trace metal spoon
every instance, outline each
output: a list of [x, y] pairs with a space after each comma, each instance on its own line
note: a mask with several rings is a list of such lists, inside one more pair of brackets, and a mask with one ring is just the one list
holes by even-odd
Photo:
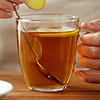
[[[23, 35], [24, 37], [29, 46], [33, 53], [35, 57], [36, 65], [37, 68], [42, 75], [51, 81], [58, 84], [63, 85], [64, 85], [58, 78], [53, 75], [39, 63], [38, 58], [34, 50], [29, 42], [29, 41], [26, 35], [24, 33]], [[18, 18], [18, 19], [22, 19], [21, 18], [17, 10], [16, 4], [14, 2], [13, 7], [15, 12]], [[23, 25], [23, 29], [24, 28], [26, 32], [28, 30], [24, 27], [24, 23]]]

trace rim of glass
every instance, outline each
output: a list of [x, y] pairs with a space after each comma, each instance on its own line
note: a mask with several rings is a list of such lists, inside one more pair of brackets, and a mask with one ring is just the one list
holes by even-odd
[[[16, 18], [17, 20], [24, 21], [75, 21], [79, 20], [79, 17], [74, 15], [68, 14], [54, 13], [37, 13], [35, 14], [25, 14], [21, 15], [21, 19]], [[55, 16], [60, 16], [65, 18], [53, 19], [44, 19], [40, 18], [43, 16], [50, 16], [54, 17]], [[30, 18], [26, 18], [30, 16], [35, 16], [33, 17], [37, 16], [41, 16], [40, 17], [39, 19]], [[68, 17], [70, 18], [67, 18]]]

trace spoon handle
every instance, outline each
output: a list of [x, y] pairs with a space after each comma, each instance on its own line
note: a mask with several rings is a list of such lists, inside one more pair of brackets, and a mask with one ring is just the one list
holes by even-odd
[[19, 20], [20, 19], [22, 18], [20, 16], [17, 9], [17, 5], [14, 3], [13, 2], [13, 7], [16, 14]]

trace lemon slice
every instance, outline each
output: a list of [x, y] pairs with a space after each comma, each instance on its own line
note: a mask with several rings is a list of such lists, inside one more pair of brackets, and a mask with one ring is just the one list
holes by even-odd
[[45, 2], [47, 1], [44, 0], [25, 0], [25, 4], [30, 8], [36, 10], [40, 10], [45, 6]]
[[64, 36], [70, 36], [77, 35], [79, 31], [77, 28], [77, 30], [75, 29], [55, 29], [43, 28], [40, 28], [36, 29], [36, 32], [41, 32], [37, 34], [34, 34], [39, 36], [46, 37], [64, 37], [62, 36], [66, 37]]
[[35, 37], [33, 42], [31, 43], [33, 51], [29, 49], [29, 59], [32, 61], [39, 60], [41, 58], [42, 52], [42, 47], [38, 39]]
[[70, 32], [76, 30], [74, 29], [57, 29], [51, 28], [53, 29], [49, 28], [51, 29], [47, 28], [39, 28], [35, 31], [40, 32]]

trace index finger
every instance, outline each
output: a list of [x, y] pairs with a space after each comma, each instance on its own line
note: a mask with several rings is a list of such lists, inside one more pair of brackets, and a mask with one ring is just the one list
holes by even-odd
[[100, 19], [96, 19], [98, 20], [94, 20], [89, 22], [88, 23], [84, 22], [81, 24], [81, 28], [84, 29], [90, 30], [96, 32], [100, 31]]

